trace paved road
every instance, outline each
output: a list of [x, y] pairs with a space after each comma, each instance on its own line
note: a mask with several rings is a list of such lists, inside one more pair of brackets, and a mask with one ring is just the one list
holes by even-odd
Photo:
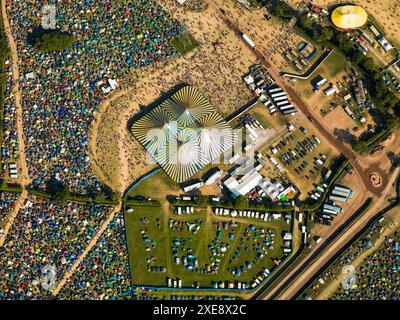
[[[392, 182], [397, 176], [399, 169], [393, 175], [390, 182], [385, 175], [383, 180], [388, 183], [379, 188], [374, 188], [371, 183], [370, 176], [374, 168], [378, 167], [375, 163], [368, 170], [364, 170], [359, 163], [358, 156], [348, 147], [342, 142], [337, 139], [326, 129], [324, 124], [320, 122], [312, 112], [310, 107], [305, 103], [292, 86], [281, 78], [279, 71], [265, 57], [263, 53], [258, 50], [252, 50], [253, 53], [264, 67], [266, 67], [278, 85], [279, 85], [286, 91], [293, 102], [308, 118], [325, 138], [327, 140], [348, 159], [355, 172], [361, 179], [365, 190], [369, 190], [366, 194], [373, 194], [378, 201], [364, 214], [332, 245], [318, 257], [308, 269], [301, 275], [300, 280], [296, 280], [292, 283], [288, 282], [289, 288], [281, 293], [278, 299], [288, 299], [296, 293], [305, 280], [311, 277], [322, 267], [324, 262], [331, 256], [350, 241], [352, 236], [357, 230], [361, 230], [371, 218], [375, 215], [378, 208], [384, 203], [386, 195], [390, 192]], [[280, 287], [286, 281], [297, 272], [303, 271], [300, 264], [280, 281], [272, 290], [261, 296], [264, 299], [269, 299]], [[240, 36], [243, 31], [238, 28], [229, 18], [211, 3], [209, 7], [213, 7], [222, 18], [233, 31]]]
[[[312, 252], [293, 270], [281, 281], [279, 285], [275, 287], [261, 298], [267, 300], [274, 296], [274, 299], [283, 300], [289, 300], [298, 292], [309, 279], [323, 267], [328, 260], [351, 241], [355, 235], [367, 225], [369, 221], [375, 217], [386, 205], [387, 197], [392, 190], [392, 185], [396, 180], [400, 172], [400, 168], [397, 168], [393, 173], [388, 184], [380, 197], [375, 199], [374, 204], [359, 218], [347, 230], [313, 261], [312, 260], [311, 265], [306, 265], [307, 260], [312, 254]], [[278, 291], [279, 293], [275, 296]]]

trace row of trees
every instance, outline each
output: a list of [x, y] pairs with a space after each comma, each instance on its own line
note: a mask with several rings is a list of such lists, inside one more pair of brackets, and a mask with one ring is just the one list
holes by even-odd
[[[294, 15], [299, 15], [298, 27], [311, 38], [321, 45], [329, 47], [333, 44], [339, 48], [346, 56], [348, 60], [353, 61], [368, 77], [370, 88], [370, 93], [377, 106], [381, 108], [385, 111], [392, 109], [399, 105], [400, 102], [396, 95], [387, 87], [383, 79], [383, 74], [374, 63], [373, 59], [362, 54], [355, 46], [354, 42], [349, 39], [346, 33], [340, 31], [330, 25], [322, 25], [316, 22], [307, 15], [305, 14], [300, 14], [283, 1], [278, 1], [272, 11], [272, 13], [280, 18], [287, 20]], [[393, 119], [389, 120], [393, 122]]]
[[393, 108], [399, 104], [399, 100], [396, 96], [386, 85], [383, 79], [383, 75], [375, 64], [372, 58], [364, 55], [356, 48], [354, 42], [350, 40], [346, 33], [340, 31], [331, 26], [322, 26], [319, 24], [314, 22], [311, 18], [304, 14], [302, 14], [299, 19], [299, 27], [303, 30], [318, 43], [325, 46], [329, 46], [331, 43], [335, 45], [346, 55], [348, 60], [352, 61], [367, 75], [370, 89], [370, 93], [377, 106], [382, 108], [386, 111]]
[[[399, 126], [400, 122], [400, 117], [396, 116], [396, 111], [399, 111], [400, 100], [386, 85], [383, 79], [383, 74], [375, 64], [372, 58], [364, 55], [357, 49], [354, 42], [350, 40], [346, 33], [338, 30], [331, 25], [322, 25], [316, 22], [306, 14], [300, 14], [293, 9], [283, 1], [279, 0], [271, 13], [286, 20], [295, 15], [299, 15], [298, 27], [308, 36], [313, 39], [319, 44], [326, 47], [332, 46], [332, 44], [336, 46], [345, 54], [347, 59], [355, 63], [361, 71], [365, 74], [368, 81], [370, 94], [377, 107], [384, 113], [383, 122], [381, 125], [385, 129], [377, 136], [375, 136], [366, 141], [358, 138], [353, 141], [352, 146], [355, 151], [361, 154], [367, 153], [373, 147]], [[395, 115], [390, 112], [393, 110]]]

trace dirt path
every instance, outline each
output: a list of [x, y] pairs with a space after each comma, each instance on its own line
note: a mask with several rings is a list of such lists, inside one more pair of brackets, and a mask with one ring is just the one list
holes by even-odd
[[0, 238], [0, 247], [3, 247], [4, 244], [9, 231], [11, 229], [13, 222], [15, 219], [19, 211], [23, 206], [28, 194], [26, 190], [23, 190], [18, 201], [15, 206], [14, 210], [10, 212], [6, 219], [7, 219], [7, 222], [4, 228], [4, 230]]
[[[384, 187], [378, 188], [373, 188], [370, 179], [371, 170], [365, 170], [360, 166], [358, 156], [342, 142], [337, 139], [328, 131], [323, 123], [321, 123], [319, 118], [312, 112], [312, 108], [310, 108], [304, 100], [300, 97], [292, 86], [282, 78], [277, 67], [270, 62], [266, 57], [267, 52], [262, 52], [258, 47], [255, 51], [248, 48], [248, 51], [255, 55], [261, 64], [268, 70], [272, 77], [276, 82], [276, 84], [280, 86], [286, 91], [293, 102], [300, 110], [304, 114], [305, 114], [318, 131], [324, 136], [327, 141], [347, 158], [356, 172], [356, 174], [360, 176], [364, 185], [373, 193], [378, 196]], [[209, 1], [210, 8], [216, 12], [227, 25], [231, 27], [231, 30], [239, 36], [243, 32], [249, 34], [248, 26], [246, 26], [242, 23], [240, 27], [234, 22], [235, 20], [231, 18], [231, 15], [224, 15], [220, 10], [215, 3]]]
[[[358, 268], [368, 256], [379, 250], [383, 244], [386, 236], [389, 236], [395, 232], [399, 228], [400, 224], [400, 209], [393, 209], [397, 211], [395, 211], [392, 217], [390, 224], [385, 228], [384, 232], [380, 235], [378, 239], [371, 248], [365, 251], [359, 256], [354, 260], [352, 261], [351, 265]], [[342, 281], [346, 275], [341, 273], [339, 276], [335, 277], [335, 279], [329, 283], [316, 298], [316, 300], [326, 300], [332, 296], [338, 289]]]
[[19, 167], [21, 171], [21, 182], [25, 187], [30, 181], [26, 162], [25, 151], [25, 142], [23, 136], [23, 124], [22, 95], [20, 90], [19, 81], [20, 74], [19, 73], [19, 61], [17, 48], [16, 44], [12, 35], [10, 24], [8, 19], [6, 7], [6, 1], [2, 1], [2, 14], [5, 33], [7, 37], [8, 42], [11, 54], [12, 72], [13, 80], [13, 92], [15, 96], [16, 104], [17, 121], [17, 125], [19, 145]]
[[3, 0], [1, 4], [2, 15], [4, 28], [10, 50], [10, 55], [12, 67], [13, 85], [13, 92], [15, 96], [15, 103], [17, 120], [16, 118], [19, 146], [19, 157], [18, 161], [20, 172], [20, 178], [19, 182], [21, 183], [23, 190], [17, 204], [12, 212], [11, 211], [7, 218], [7, 222], [2, 235], [0, 238], [0, 246], [3, 246], [8, 233], [19, 210], [27, 198], [28, 194], [25, 188], [29, 185], [30, 181], [26, 159], [25, 148], [25, 144], [23, 132], [23, 119], [22, 96], [19, 84], [19, 61], [17, 47], [12, 34], [10, 25], [7, 14], [6, 1]]
[[[122, 194], [128, 186], [128, 162], [126, 158], [126, 154], [124, 151], [124, 143], [122, 139], [119, 139], [118, 152], [119, 165], [121, 169], [116, 181], [113, 181], [116, 177], [110, 177], [103, 171], [98, 163], [97, 140], [99, 127], [102, 122], [102, 116], [107, 109], [111, 107], [112, 102], [129, 93], [129, 89], [124, 89], [113, 94], [102, 103], [95, 116], [89, 138], [89, 148], [91, 156], [91, 162], [94, 172], [101, 182], [111, 187], [115, 191], [117, 191]], [[122, 131], [127, 127], [122, 125], [115, 129], [122, 138], [124, 132]]]
[[[365, 213], [335, 242], [314, 261], [308, 268], [290, 284], [289, 288], [285, 290], [277, 297], [274, 299], [285, 300], [291, 299], [296, 292], [318, 271], [322, 268], [326, 261], [352, 239], [353, 236], [366, 225], [368, 221], [376, 215], [376, 213], [383, 209], [386, 205], [387, 197], [392, 191], [392, 185], [396, 180], [400, 171], [398, 167], [393, 173], [388, 184], [380, 197], [374, 199], [374, 203], [370, 209]], [[288, 275], [281, 280], [280, 284], [276, 285], [273, 289], [263, 296], [263, 299], [270, 299], [277, 291], [283, 283], [300, 270], [305, 269], [302, 263], [296, 266]], [[308, 256], [305, 257], [304, 261], [312, 255], [312, 251]]]
[[57, 285], [52, 294], [54, 297], [58, 294], [65, 284], [67, 280], [71, 277], [82, 262], [97, 243], [99, 239], [103, 234], [106, 230], [114, 218], [116, 214], [121, 211], [121, 205], [117, 205], [110, 213], [106, 221], [104, 221], [99, 230], [96, 234], [91, 240], [86, 248], [73, 265], [70, 270], [71, 271], [66, 272], [64, 276]]

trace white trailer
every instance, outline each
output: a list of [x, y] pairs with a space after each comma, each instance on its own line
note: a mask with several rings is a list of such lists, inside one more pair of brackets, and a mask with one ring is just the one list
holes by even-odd
[[374, 43], [371, 37], [365, 32], [361, 32], [362, 35], [364, 39], [366, 39], [372, 46]]
[[335, 201], [346, 203], [348, 202], [348, 199], [343, 197], [333, 196], [332, 195], [328, 198], [330, 199], [328, 200]]
[[284, 91], [279, 87], [277, 88], [269, 89], [269, 94], [272, 94], [277, 92]]
[[332, 195], [345, 197], [349, 197], [350, 195], [349, 193], [337, 190], [333, 190], [332, 193]]
[[275, 107], [273, 108], [272, 108], [268, 111], [272, 114], [274, 113], [277, 112], [277, 108]]
[[334, 189], [333, 190], [339, 191], [346, 192], [351, 195], [353, 195], [353, 191], [351, 189], [343, 187], [338, 186], [334, 186]]
[[255, 44], [248, 35], [244, 34], [242, 34], [242, 37], [245, 42], [254, 50], [256, 50], [256, 46]]
[[291, 104], [287, 105], [285, 105], [281, 107], [280, 108], [281, 111], [290, 109], [294, 109], [293, 105]]
[[280, 97], [274, 98], [274, 102], [282, 101], [287, 100], [288, 100], [287, 96], [284, 96]]
[[324, 209], [332, 210], [338, 212], [343, 212], [343, 209], [340, 207], [332, 205], [324, 204]]
[[278, 106], [282, 106], [286, 104], [289, 104], [289, 101], [287, 100], [283, 101], [281, 101], [276, 104]]
[[331, 215], [335, 215], [335, 217], [338, 213], [338, 212], [333, 210], [327, 209], [323, 209], [322, 213], [325, 214]]
[[315, 87], [320, 88], [328, 82], [329, 81], [325, 78], [323, 78], [315, 84]]
[[285, 115], [295, 115], [297, 111], [296, 109], [288, 109], [290, 110], [286, 110], [282, 111], [282, 114]]
[[271, 98], [274, 98], [282, 96], [287, 96], [287, 93], [283, 91], [281, 92], [271, 94]]

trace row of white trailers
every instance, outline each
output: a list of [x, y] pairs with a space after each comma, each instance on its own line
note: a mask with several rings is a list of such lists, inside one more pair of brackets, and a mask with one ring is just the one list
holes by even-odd
[[18, 175], [17, 164], [13, 163], [12, 163], [10, 164], [9, 165], [9, 172], [10, 178], [16, 180], [14, 179], [18, 179], [19, 176]]
[[194, 207], [183, 207], [179, 206], [174, 208], [176, 209], [174, 210], [176, 214], [180, 215], [185, 214], [194, 214]]
[[[245, 211], [247, 210], [241, 211], [232, 210], [221, 208], [215, 208], [214, 213], [216, 214], [214, 215], [229, 216], [234, 218], [237, 217], [244, 217], [258, 219], [265, 221], [265, 222], [269, 220], [269, 214], [267, 213], [263, 213], [252, 211]], [[272, 217], [275, 218], [277, 217]]]
[[243, 210], [245, 211], [239, 210], [240, 211], [221, 208], [215, 208], [214, 213], [217, 215], [225, 216], [238, 217], [245, 217], [259, 219], [266, 221], [273, 220], [281, 220], [282, 218], [282, 214], [280, 213], [261, 213], [257, 211], [255, 211]]
[[182, 280], [178, 279], [174, 279], [168, 278], [167, 281], [168, 287], [170, 288], [174, 287], [172, 288], [182, 288]]
[[323, 206], [322, 214], [322, 218], [330, 220], [333, 220], [333, 217], [338, 215], [339, 213], [343, 213], [343, 208], [342, 208], [336, 204], [336, 202], [347, 203], [352, 196], [354, 192], [350, 189], [345, 187], [338, 186], [334, 186], [329, 197], [329, 200], [333, 203], [331, 204], [326, 204], [326, 202]]
[[[288, 94], [279, 87], [278, 87], [273, 88], [268, 90], [269, 95], [273, 102], [274, 107], [275, 107], [273, 111], [276, 112], [278, 108], [282, 114], [285, 115], [294, 115], [297, 111], [297, 110], [294, 105], [289, 102], [288, 98]], [[271, 115], [273, 113], [270, 108]]]
[[347, 203], [353, 195], [354, 194], [352, 190], [348, 188], [339, 186], [334, 186], [330, 196], [329, 195], [329, 200], [337, 202]]

